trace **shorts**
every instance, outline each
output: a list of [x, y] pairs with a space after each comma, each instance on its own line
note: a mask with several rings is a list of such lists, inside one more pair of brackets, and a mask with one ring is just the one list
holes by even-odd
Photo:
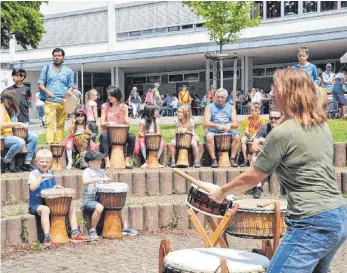
[[251, 138], [253, 137], [251, 136], [242, 136], [246, 138], [247, 142], [252, 142]]
[[[232, 129], [233, 130], [231, 130], [227, 132], [224, 133], [230, 133], [232, 138], [232, 140], [237, 136], [241, 137], [243, 135], [240, 132], [240, 131]], [[217, 134], [221, 134], [224, 132], [207, 132], [204, 137], [204, 141], [206, 142], [206, 135], [209, 134], [213, 134], [213, 135]]]
[[85, 209], [89, 211], [93, 211], [95, 210], [97, 205], [100, 204], [98, 201], [94, 200], [88, 200], [84, 201], [82, 205], [83, 209]]
[[38, 207], [42, 205], [43, 204], [37, 204], [35, 205], [29, 206], [29, 213], [36, 216], [40, 216], [37, 211]]

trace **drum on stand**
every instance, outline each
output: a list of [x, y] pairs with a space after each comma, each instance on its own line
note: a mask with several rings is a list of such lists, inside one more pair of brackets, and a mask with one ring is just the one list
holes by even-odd
[[214, 137], [215, 142], [215, 146], [217, 150], [219, 155], [218, 166], [224, 168], [222, 167], [226, 168], [231, 166], [229, 156], [229, 152], [231, 148], [232, 135], [228, 133], [223, 133], [221, 134], [215, 134]]
[[52, 243], [57, 244], [65, 244], [69, 242], [69, 239], [67, 235], [65, 221], [66, 216], [68, 215], [72, 199], [75, 194], [74, 190], [69, 188], [57, 189], [51, 188], [53, 189], [46, 189], [41, 191], [41, 196], [44, 200], [45, 205], [49, 207], [50, 211], [51, 221], [51, 225], [50, 230]]
[[149, 134], [145, 135], [145, 142], [146, 148], [148, 152], [147, 168], [159, 168], [158, 153], [160, 147], [161, 141], [161, 135], [153, 134]]
[[178, 273], [176, 272], [189, 273], [211, 273], [220, 272], [221, 258], [225, 258], [228, 272], [249, 273], [256, 273], [265, 272], [270, 263], [270, 260], [264, 256], [246, 251], [227, 248], [195, 248], [191, 249], [184, 249], [170, 252], [165, 256], [163, 264], [163, 273]]
[[177, 148], [179, 151], [178, 155], [177, 164], [176, 162], [177, 167], [189, 167], [188, 149], [191, 147], [191, 143], [193, 136], [191, 133], [177, 133], [176, 136], [176, 144]]
[[122, 227], [121, 220], [121, 213], [120, 211], [125, 205], [126, 198], [129, 187], [127, 183], [111, 182], [113, 183], [98, 184], [96, 185], [98, 198], [100, 203], [104, 206], [105, 210], [105, 214], [102, 235], [104, 238], [111, 239], [122, 239], [123, 237]]
[[[234, 201], [240, 205], [237, 214], [233, 217], [229, 227], [227, 230], [227, 234], [239, 237], [251, 238], [264, 239], [270, 239], [274, 237], [274, 232], [273, 234], [274, 226], [274, 205], [263, 207], [263, 208], [258, 205], [266, 204], [275, 200], [263, 199], [243, 199], [243, 200]], [[281, 223], [280, 228], [282, 237], [286, 231], [286, 227], [284, 219], [287, 213], [287, 204], [286, 200], [277, 200], [280, 204]]]
[[59, 171], [64, 169], [64, 159], [63, 157], [65, 148], [63, 145], [57, 144], [50, 144], [50, 149], [52, 153], [53, 158], [53, 162], [51, 168], [52, 171]]
[[110, 162], [112, 167], [116, 169], [122, 169], [126, 168], [125, 158], [124, 151], [124, 145], [126, 144], [129, 127], [128, 125], [108, 125], [107, 128], [109, 142], [110, 142], [112, 146], [111, 151], [111, 155]]
[[[13, 129], [12, 127], [13, 135], [21, 138], [26, 142], [28, 134], [28, 130], [27, 128], [19, 127], [14, 127]], [[27, 149], [26, 145], [25, 145], [22, 150], [23, 153], [27, 153]]]
[[[235, 196], [231, 194], [227, 196], [225, 200], [221, 203], [218, 203], [209, 198], [209, 196], [207, 192], [199, 188], [194, 184], [192, 184], [187, 197], [186, 204], [193, 209], [198, 212], [200, 212], [206, 215], [215, 217], [219, 218], [223, 218], [223, 217], [227, 210], [232, 208], [233, 202]], [[217, 185], [201, 181], [203, 184], [212, 190], [220, 187]]]
[[70, 95], [66, 95], [63, 99], [63, 107], [66, 113], [71, 114], [75, 112], [78, 106], [78, 102], [76, 96], [72, 94]]

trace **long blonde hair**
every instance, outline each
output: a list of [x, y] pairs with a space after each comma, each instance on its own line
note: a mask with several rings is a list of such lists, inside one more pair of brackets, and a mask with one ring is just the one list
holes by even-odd
[[97, 94], [97, 90], [93, 89], [89, 90], [85, 95], [85, 105], [89, 104], [88, 103], [91, 99], [92, 94], [95, 93]]
[[178, 118], [178, 125], [181, 127], [187, 128], [190, 131], [192, 131], [192, 126], [191, 122], [192, 114], [190, 106], [186, 104], [182, 104], [179, 108], [180, 109], [182, 109], [183, 115], [182, 120], [179, 120]]
[[292, 118], [307, 129], [315, 125], [319, 125], [327, 121], [326, 113], [321, 105], [318, 101], [315, 84], [304, 70], [288, 68], [286, 69], [277, 70], [274, 74], [274, 86], [276, 94], [276, 99], [283, 109], [280, 109], [286, 117]]

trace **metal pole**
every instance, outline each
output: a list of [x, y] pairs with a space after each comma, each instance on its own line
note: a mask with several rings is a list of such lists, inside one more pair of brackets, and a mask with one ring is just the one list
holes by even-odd
[[217, 60], [213, 59], [213, 87], [215, 91], [217, 88], [217, 68], [216, 61]]
[[220, 88], [223, 88], [223, 59], [221, 59], [220, 62]]
[[233, 77], [233, 104], [235, 108], [236, 106], [236, 97], [237, 81], [237, 58], [234, 59]]
[[206, 99], [207, 101], [209, 100], [209, 96], [210, 80], [210, 60], [208, 59], [206, 59], [206, 77], [205, 75], [206, 79]]
[[82, 62], [81, 67], [81, 87], [82, 97], [84, 101], [84, 65]]

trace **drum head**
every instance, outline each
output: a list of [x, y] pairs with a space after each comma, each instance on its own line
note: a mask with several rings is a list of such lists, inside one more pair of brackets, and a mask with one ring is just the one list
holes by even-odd
[[259, 205], [262, 205], [267, 204], [273, 201], [279, 201], [280, 203], [280, 211], [282, 212], [286, 212], [287, 210], [287, 202], [286, 200], [268, 199], [242, 199], [240, 200], [236, 200], [235, 203], [238, 203], [240, 206], [238, 210], [240, 211], [255, 210], [260, 210], [265, 213], [267, 212], [272, 213], [273, 213], [274, 208], [274, 204], [269, 205], [264, 207], [259, 207]]
[[121, 193], [128, 192], [129, 187], [128, 184], [120, 182], [112, 182], [110, 183], [100, 183], [96, 184], [96, 188], [98, 192], [115, 193]]
[[46, 198], [51, 199], [51, 198], [68, 197], [74, 197], [75, 193], [75, 192], [73, 189], [69, 188], [55, 189], [57, 188], [52, 188], [48, 189], [45, 189], [41, 191], [41, 196], [42, 198]]
[[63, 99], [63, 107], [66, 113], [70, 114], [74, 113], [76, 109], [78, 104], [77, 99], [73, 94], [71, 95], [66, 95]]
[[174, 269], [178, 272], [192, 272], [207, 273], [216, 272], [220, 265], [220, 260], [223, 256], [226, 259], [227, 263], [228, 272], [237, 272], [241, 273], [252, 272], [265, 272], [270, 263], [269, 259], [264, 256], [246, 251], [223, 248], [194, 248], [192, 249], [184, 249], [171, 252], [164, 258], [164, 268]]

